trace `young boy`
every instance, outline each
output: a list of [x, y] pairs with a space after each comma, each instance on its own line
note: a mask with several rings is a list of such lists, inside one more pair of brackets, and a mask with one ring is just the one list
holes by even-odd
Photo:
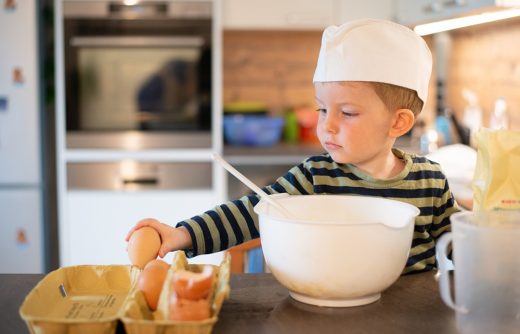
[[[314, 81], [319, 116], [317, 134], [326, 153], [308, 158], [264, 190], [269, 193], [310, 194], [344, 194], [377, 196], [395, 199], [415, 205], [421, 210], [416, 220], [411, 251], [403, 273], [426, 271], [435, 268], [435, 240], [443, 233], [450, 230], [449, 216], [458, 209], [439, 165], [426, 159], [392, 148], [396, 139], [409, 131], [426, 102], [432, 63], [431, 54], [424, 40], [409, 29], [393, 22], [367, 19], [350, 22], [340, 26], [332, 26], [324, 30]], [[216, 252], [258, 237], [258, 218], [253, 209], [259, 200], [258, 196], [250, 195], [221, 205], [200, 215], [178, 223], [175, 228], [152, 219], [145, 219], [136, 224], [127, 235], [127, 239], [138, 227], [149, 226], [155, 228], [163, 238], [159, 254], [162, 258], [171, 250], [186, 249], [188, 256]]]

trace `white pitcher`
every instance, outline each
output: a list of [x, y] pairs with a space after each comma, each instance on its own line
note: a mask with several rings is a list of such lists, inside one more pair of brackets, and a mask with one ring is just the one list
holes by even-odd
[[[446, 233], [439, 239], [436, 247], [439, 270], [439, 281], [441, 297], [445, 303], [456, 311], [456, 321], [458, 329], [463, 333], [520, 333], [520, 211], [491, 211], [489, 212], [460, 212], [451, 216], [452, 232]], [[452, 265], [447, 257], [449, 244], [452, 243], [453, 249], [455, 301], [451, 295], [449, 269]]]

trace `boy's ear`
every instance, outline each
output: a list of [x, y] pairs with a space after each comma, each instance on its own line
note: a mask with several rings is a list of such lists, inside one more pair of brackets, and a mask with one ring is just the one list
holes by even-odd
[[393, 118], [393, 122], [391, 128], [389, 129], [389, 133], [390, 137], [397, 138], [407, 133], [413, 126], [415, 121], [415, 117], [413, 113], [410, 109], [397, 109]]

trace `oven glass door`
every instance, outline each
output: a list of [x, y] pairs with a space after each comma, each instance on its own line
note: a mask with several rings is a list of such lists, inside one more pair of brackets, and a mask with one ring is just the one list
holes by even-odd
[[[77, 53], [78, 77], [78, 130], [139, 130], [144, 131], [181, 130], [197, 130], [203, 126], [200, 122], [201, 113], [206, 112], [198, 90], [199, 85], [198, 80], [202, 53], [196, 37], [187, 38], [183, 41], [178, 38], [93, 38], [75, 39], [73, 42], [78, 49]], [[169, 47], [167, 43], [176, 44]], [[179, 43], [186, 42], [184, 46]]]
[[64, 42], [67, 148], [117, 148], [130, 149], [161, 148], [211, 148], [212, 82], [212, 35], [213, 37], [212, 2], [190, 1], [141, 2], [136, 6], [124, 5], [117, 2], [76, 0], [64, 2]]

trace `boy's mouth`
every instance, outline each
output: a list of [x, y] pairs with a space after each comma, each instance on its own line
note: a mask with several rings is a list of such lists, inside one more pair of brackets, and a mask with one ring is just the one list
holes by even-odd
[[325, 147], [330, 150], [334, 150], [342, 148], [341, 147], [341, 146], [329, 141], [326, 141], [325, 143]]

